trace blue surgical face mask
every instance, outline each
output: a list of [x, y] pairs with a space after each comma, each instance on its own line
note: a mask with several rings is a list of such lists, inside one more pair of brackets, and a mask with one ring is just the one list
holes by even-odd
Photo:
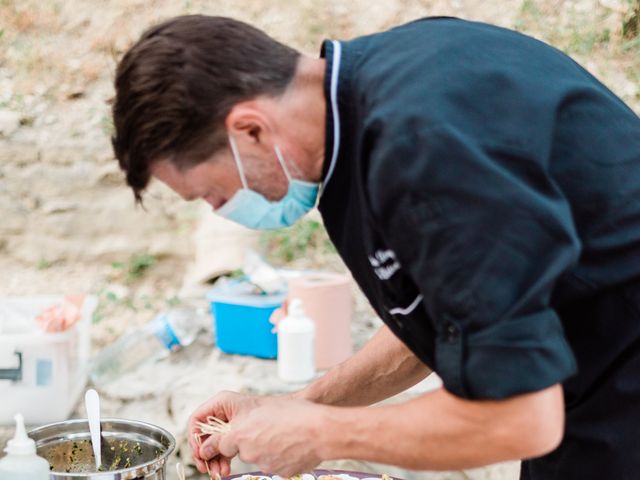
[[233, 155], [243, 187], [234, 194], [230, 200], [214, 212], [228, 219], [252, 229], [276, 229], [290, 226], [315, 206], [320, 184], [307, 182], [292, 178], [287, 168], [279, 148], [275, 145], [275, 152], [278, 160], [285, 173], [289, 183], [287, 194], [281, 200], [271, 202], [261, 194], [250, 189], [249, 190], [235, 140], [229, 135], [229, 141]]

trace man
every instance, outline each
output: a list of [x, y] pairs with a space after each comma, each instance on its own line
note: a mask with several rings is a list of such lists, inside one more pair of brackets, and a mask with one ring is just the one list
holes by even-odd
[[[219, 215], [253, 228], [279, 228], [292, 224], [317, 203], [328, 233], [364, 293], [386, 324], [359, 353], [298, 393], [274, 398], [221, 393], [200, 407], [190, 419], [190, 435], [196, 422], [210, 414], [230, 422], [230, 433], [211, 436], [199, 447], [191, 440], [199, 470], [225, 474], [235, 454], [269, 472], [287, 476], [310, 469], [325, 459], [352, 458], [387, 463], [414, 469], [463, 469], [511, 459], [524, 459], [521, 479], [637, 479], [640, 461], [636, 440], [640, 415], [640, 119], [623, 102], [568, 57], [541, 42], [502, 28], [450, 18], [427, 18], [385, 32], [344, 42], [325, 41], [319, 59], [305, 57], [246, 24], [222, 17], [178, 17], [147, 31], [124, 57], [117, 70], [113, 146], [138, 201], [151, 176], [161, 180], [187, 200], [204, 198]], [[433, 370], [441, 376], [445, 387], [402, 404], [370, 406], [423, 380]]]

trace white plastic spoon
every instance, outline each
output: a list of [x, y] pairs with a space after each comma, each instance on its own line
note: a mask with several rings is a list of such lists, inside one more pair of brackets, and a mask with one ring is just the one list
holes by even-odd
[[184, 480], [186, 479], [183, 465], [179, 462], [176, 464], [176, 468], [179, 480]]
[[101, 466], [101, 437], [100, 414], [100, 402], [98, 393], [93, 389], [89, 389], [85, 395], [85, 404], [91, 437], [91, 441], [95, 459], [96, 466], [96, 470], [99, 470]]

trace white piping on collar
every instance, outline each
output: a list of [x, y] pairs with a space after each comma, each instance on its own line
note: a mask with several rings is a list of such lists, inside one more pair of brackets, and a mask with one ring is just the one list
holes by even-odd
[[405, 308], [394, 308], [389, 310], [389, 313], [393, 315], [397, 315], [396, 314], [405, 316], [411, 313], [420, 303], [423, 299], [423, 295], [419, 294], [409, 306]]
[[341, 44], [337, 41], [333, 39], [333, 62], [331, 75], [330, 94], [330, 99], [332, 108], [333, 120], [333, 137], [334, 141], [331, 162], [326, 176], [320, 187], [319, 196], [322, 196], [325, 186], [330, 180], [336, 164], [340, 145], [340, 121], [338, 109], [337, 95], [338, 83], [338, 79], [341, 57]]

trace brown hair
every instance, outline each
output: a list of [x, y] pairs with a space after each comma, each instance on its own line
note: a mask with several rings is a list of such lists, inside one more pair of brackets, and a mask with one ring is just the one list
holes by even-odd
[[167, 157], [179, 168], [187, 168], [204, 161], [227, 143], [224, 122], [233, 104], [265, 94], [276, 96], [284, 92], [294, 75], [299, 55], [297, 51], [276, 41], [263, 32], [245, 23], [228, 18], [196, 15], [173, 18], [146, 31], [118, 64], [115, 82], [116, 95], [113, 107], [114, 133], [112, 140], [115, 155], [138, 202], [149, 181], [151, 163]]

